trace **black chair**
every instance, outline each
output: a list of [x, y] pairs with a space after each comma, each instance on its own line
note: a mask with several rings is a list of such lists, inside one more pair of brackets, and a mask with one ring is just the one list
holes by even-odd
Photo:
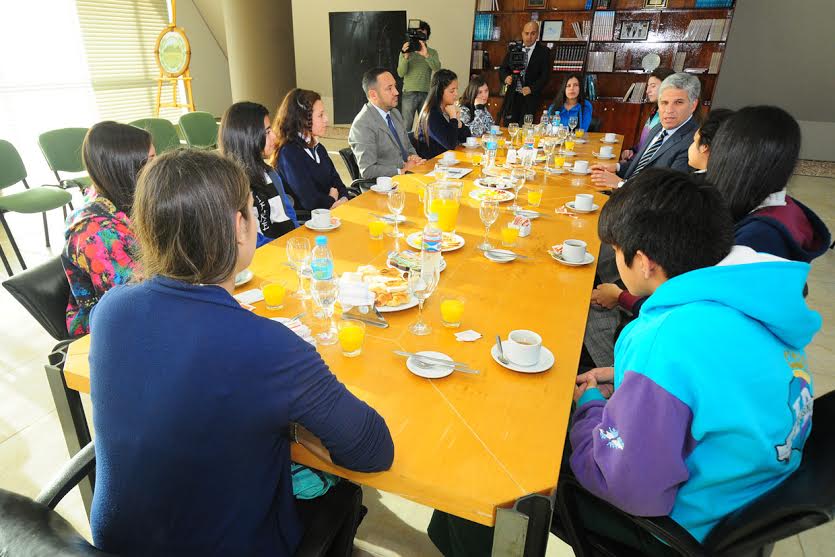
[[601, 122], [600, 118], [596, 117], [593, 116], [590, 121], [590, 123], [587, 131], [590, 132], [599, 132], [600, 130]]
[[2, 248], [2, 246], [0, 246], [0, 260], [2, 260], [4, 266], [8, 276], [13, 276], [13, 272], [9, 262]]
[[348, 188], [355, 196], [363, 193], [376, 183], [376, 179], [366, 179], [362, 178], [355, 155], [349, 146], [338, 151], [351, 177], [352, 181]]
[[20, 273], [4, 281], [3, 285], [11, 294], [38, 322], [56, 341], [65, 341], [71, 338], [66, 328], [66, 310], [70, 295], [69, 284], [59, 257], [55, 257], [45, 263]]
[[776, 542], [833, 520], [835, 516], [835, 482], [832, 477], [835, 464], [835, 391], [815, 399], [812, 431], [805, 445], [800, 467], [778, 486], [727, 516], [714, 527], [701, 545], [683, 528], [669, 517], [638, 517], [630, 515], [595, 497], [579, 485], [570, 473], [562, 473], [557, 491], [557, 504], [558, 518], [552, 529], [553, 533], [571, 545], [578, 557], [593, 555], [613, 555], [622, 556], [637, 555], [636, 551], [621, 545], [610, 539], [585, 529], [577, 519], [576, 506], [578, 496], [593, 500], [606, 508], [612, 515], [632, 524], [667, 544], [671, 554], [693, 557], [712, 556], [757, 557], [770, 555]]

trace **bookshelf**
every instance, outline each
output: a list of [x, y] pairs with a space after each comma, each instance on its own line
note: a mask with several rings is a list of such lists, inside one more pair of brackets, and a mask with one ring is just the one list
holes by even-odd
[[492, 93], [488, 106], [493, 116], [497, 117], [504, 99], [499, 94], [501, 87], [498, 69], [504, 58], [509, 40], [519, 39], [523, 25], [532, 19], [563, 21], [560, 41], [541, 41], [552, 50], [552, 75], [544, 90], [536, 118], [552, 101], [567, 74], [573, 72], [591, 75], [595, 81], [596, 98], [592, 100], [595, 117], [601, 120], [601, 130], [624, 134], [624, 145], [634, 144], [651, 109], [640, 89], [649, 74], [640, 65], [645, 55], [655, 52], [660, 58], [660, 65], [699, 76], [702, 87], [699, 112], [707, 112], [711, 104], [733, 15], [734, 0], [668, 0], [665, 8], [644, 8], [645, 0], [545, 0], [545, 7], [528, 8], [529, 0], [475, 0], [475, 27], [472, 45], [471, 74], [484, 76]]

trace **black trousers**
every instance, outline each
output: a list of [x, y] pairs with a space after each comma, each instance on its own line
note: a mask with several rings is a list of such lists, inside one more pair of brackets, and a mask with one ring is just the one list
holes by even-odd
[[295, 554], [300, 557], [307, 556], [348, 557], [352, 554], [354, 537], [365, 512], [362, 502], [362, 489], [357, 485], [342, 479], [324, 495], [313, 499], [296, 501], [296, 507], [304, 528], [303, 538]]
[[540, 100], [539, 96], [533, 94], [525, 96], [518, 92], [508, 92], [505, 100], [506, 106], [504, 109], [504, 119], [503, 121], [505, 126], [509, 123], [514, 122], [522, 125], [525, 114], [530, 114], [534, 116], [534, 120], [537, 121], [537, 117], [536, 112], [538, 108]]

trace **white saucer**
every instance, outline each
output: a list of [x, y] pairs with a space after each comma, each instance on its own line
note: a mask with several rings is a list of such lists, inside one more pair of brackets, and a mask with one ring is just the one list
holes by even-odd
[[595, 261], [595, 257], [586, 251], [584, 261], [580, 262], [569, 262], [563, 259], [561, 254], [557, 254], [549, 249], [548, 252], [551, 257], [556, 261], [564, 265], [569, 266], [582, 266], [587, 265]]
[[598, 204], [593, 204], [592, 209], [588, 210], [583, 210], [575, 208], [575, 201], [570, 201], [565, 204], [566, 208], [573, 212], [580, 213], [592, 213], [598, 210], [599, 208]]
[[[511, 362], [507, 365], [498, 360], [498, 349], [494, 342], [491, 347], [491, 355], [495, 361], [504, 367], [511, 370], [523, 373], [538, 373], [546, 371], [552, 367], [555, 362], [554, 354], [544, 346], [541, 347], [539, 360], [536, 364], [529, 366], [522, 366]], [[507, 340], [502, 340], [502, 348], [506, 358], [508, 342]]]
[[567, 172], [568, 171], [564, 168], [550, 168], [548, 172], [551, 174], [563, 174]]
[[[506, 257], [497, 256], [490, 252], [486, 251], [485, 250], [484, 255], [487, 259], [497, 263], [508, 263], [517, 259], [516, 255], [514, 254], [510, 257], [504, 256]], [[510, 254], [513, 252], [499, 248], [495, 248], [492, 252], [505, 252]]]
[[594, 152], [592, 153], [594, 157], [603, 160], [604, 160], [614, 159], [616, 155], [612, 154], [608, 156], [603, 156], [598, 153], [598, 152]]
[[566, 157], [576, 156], [576, 152], [574, 151], [564, 151], [564, 152], [557, 154]]
[[[409, 370], [416, 375], [429, 379], [436, 379], [445, 377], [449, 375], [453, 372], [453, 365], [447, 366], [443, 364], [439, 364], [424, 368], [417, 366], [415, 362], [416, 358], [412, 356], [406, 360], [406, 365]], [[418, 354], [433, 358], [448, 360], [452, 361], [452, 358], [440, 352], [428, 351], [421, 351], [416, 353]]]
[[570, 171], [571, 175], [572, 174], [583, 176], [591, 174], [591, 170], [589, 170], [585, 172], [578, 172], [576, 171], [572, 168]]
[[618, 142], [617, 140], [613, 141], [606, 141], [605, 138], [601, 138], [600, 141], [604, 143], [611, 144], [615, 144]]
[[588, 143], [588, 142], [589, 141], [584, 138], [575, 138], [574, 140], [576, 144], [577, 143], [583, 144]]
[[[332, 217], [332, 225], [325, 227], [317, 227], [312, 224], [312, 221], [306, 221], [304, 224], [305, 227], [311, 230], [323, 232], [333, 230], [341, 226], [341, 220], [335, 217]], [[337, 221], [334, 223], [333, 221]]]
[[540, 217], [541, 213], [531, 210], [520, 209], [515, 211], [515, 215], [519, 216], [533, 220]]
[[370, 190], [375, 192], [376, 193], [386, 195], [392, 191], [396, 190], [396, 185], [391, 188], [387, 189], [380, 188], [375, 184], [370, 187]]
[[234, 286], [237, 287], [241, 286], [251, 281], [255, 274], [249, 269], [245, 269], [237, 274], [235, 278]]

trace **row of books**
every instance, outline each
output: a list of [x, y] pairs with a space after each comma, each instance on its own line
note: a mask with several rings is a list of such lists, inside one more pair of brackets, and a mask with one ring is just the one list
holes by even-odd
[[733, 7], [734, 0], [696, 0], [695, 8], [729, 8]]
[[599, 11], [594, 14], [594, 22], [591, 33], [591, 39], [594, 41], [610, 41], [613, 39], [615, 16], [615, 11]]
[[562, 45], [555, 48], [555, 56], [553, 66], [553, 71], [582, 71], [586, 49], [585, 45], [572, 45], [570, 46]]
[[585, 10], [598, 9], [609, 9], [611, 2], [611, 0], [586, 0]]
[[472, 69], [486, 69], [490, 68], [489, 59], [488, 54], [486, 50], [478, 49], [474, 49], [472, 55], [472, 61], [471, 65]]
[[729, 27], [727, 19], [700, 19], [698, 20], [691, 20], [685, 33], [684, 40], [703, 41], [723, 41], [727, 39], [727, 34]]
[[588, 59], [587, 72], [613, 72], [615, 56], [615, 52], [610, 51], [606, 52], [600, 51], [602, 52], [589, 52]]
[[477, 6], [478, 11], [500, 11], [498, 0], [479, 0], [478, 3], [478, 8]]
[[640, 82], [636, 82], [631, 84], [626, 93], [623, 97], [623, 102], [630, 102], [639, 103], [643, 102], [644, 96], [646, 89], [646, 84], [645, 80]]
[[684, 70], [684, 66], [686, 57], [686, 52], [676, 52], [673, 57], [672, 69], [676, 72], [681, 72]]
[[494, 30], [494, 16], [491, 14], [477, 14], [475, 17], [474, 33], [473, 37], [474, 41], [486, 41], [493, 40]]
[[572, 22], [572, 27], [574, 31], [576, 39], [588, 40], [591, 29], [591, 21], [587, 20], [583, 20], [582, 22], [578, 21]]
[[722, 53], [720, 52], [714, 52], [711, 56], [711, 58], [708, 70], [708, 74], [717, 74], [719, 71], [720, 63], [721, 65]]

